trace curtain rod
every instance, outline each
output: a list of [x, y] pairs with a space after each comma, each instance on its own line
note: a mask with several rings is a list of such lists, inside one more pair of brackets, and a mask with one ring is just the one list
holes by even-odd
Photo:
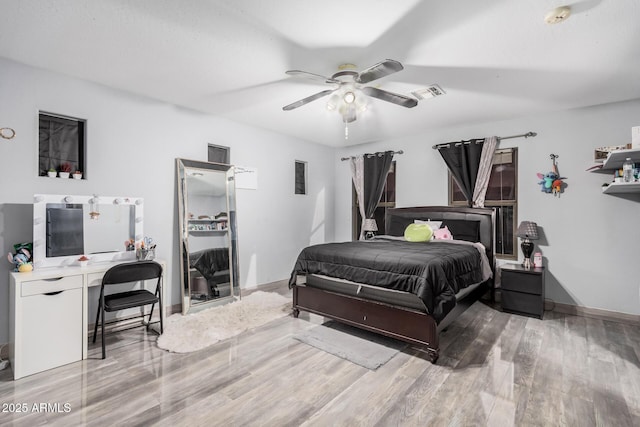
[[[377, 153], [369, 154], [364, 154], [368, 157], [372, 157], [376, 155], [380, 155], [379, 156], [385, 153], [386, 152], [375, 152]], [[345, 161], [357, 157], [355, 156], [351, 156], [349, 157], [343, 157], [342, 156], [341, 161]], [[400, 151], [394, 151], [393, 154], [403, 154], [403, 150], [398, 150]]]
[[[531, 132], [531, 131], [526, 133], [517, 135], [513, 135], [504, 137], [497, 137], [499, 141], [501, 140], [524, 137], [525, 138], [533, 137], [537, 136], [537, 132]], [[448, 145], [452, 143], [442, 143], [444, 144], [439, 144], [432, 146], [433, 149], [437, 149], [443, 147], [450, 146]], [[471, 141], [461, 141], [457, 143], [468, 143]]]

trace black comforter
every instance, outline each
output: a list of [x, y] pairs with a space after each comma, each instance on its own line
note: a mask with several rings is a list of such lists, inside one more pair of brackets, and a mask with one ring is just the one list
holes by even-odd
[[189, 263], [190, 267], [195, 268], [208, 280], [212, 279], [217, 272], [223, 271], [229, 269], [229, 249], [225, 247], [220, 248], [215, 248], [198, 251], [189, 254]]
[[455, 293], [468, 286], [482, 281], [482, 261], [478, 249], [472, 245], [433, 241], [420, 243], [391, 240], [378, 239], [370, 241], [362, 241], [322, 244], [305, 248], [298, 257], [290, 281], [290, 286], [294, 285], [297, 274], [318, 274], [391, 289], [413, 293], [423, 301], [428, 312], [438, 323], [456, 305]]

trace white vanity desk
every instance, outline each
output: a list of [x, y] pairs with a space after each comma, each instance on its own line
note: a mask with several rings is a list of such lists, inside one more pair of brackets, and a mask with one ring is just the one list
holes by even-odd
[[[117, 262], [102, 262], [81, 267], [77, 266], [44, 268], [25, 273], [11, 272], [10, 277], [10, 359], [15, 379], [60, 366], [87, 358], [89, 316], [94, 323], [96, 313], [88, 313], [90, 302], [97, 307], [99, 292], [92, 292], [90, 298], [88, 288], [100, 286], [103, 274]], [[163, 279], [162, 288], [162, 298], [164, 306], [167, 286]], [[156, 260], [163, 266], [163, 271], [167, 268], [164, 262]], [[159, 311], [164, 318], [164, 310], [161, 306]]]

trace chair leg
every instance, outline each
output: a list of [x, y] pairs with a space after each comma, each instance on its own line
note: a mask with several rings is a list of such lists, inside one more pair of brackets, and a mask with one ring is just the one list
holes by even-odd
[[103, 308], [102, 313], [102, 324], [101, 331], [102, 351], [102, 359], [105, 359], [106, 357], [105, 340], [104, 336], [105, 330], [105, 313]]
[[96, 342], [98, 325], [100, 317], [100, 313], [102, 308], [101, 305], [100, 301], [99, 304], [99, 306], [97, 312], [95, 324], [94, 329], [93, 339], [93, 343], [95, 343]]
[[148, 331], [150, 327], [155, 303], [153, 303], [151, 307], [151, 309], [149, 314], [149, 318], [146, 328], [147, 332]]
[[160, 323], [160, 333], [162, 336], [163, 332], [163, 311], [162, 298], [160, 295], [159, 299]]

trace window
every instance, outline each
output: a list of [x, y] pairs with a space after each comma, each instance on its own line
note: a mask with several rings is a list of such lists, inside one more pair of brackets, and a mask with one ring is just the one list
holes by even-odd
[[68, 168], [70, 172], [82, 171], [86, 179], [87, 176], [85, 166], [85, 140], [86, 122], [85, 120], [42, 112], [39, 112], [39, 176], [46, 176], [49, 170], [61, 171]]
[[307, 162], [301, 161], [295, 161], [295, 177], [294, 175], [295, 183], [294, 191], [296, 195], [297, 194], [303, 195], [307, 194], [306, 178], [307, 172]]
[[230, 148], [225, 146], [220, 146], [212, 144], [208, 144], [208, 162], [218, 163], [223, 164], [230, 164]]
[[[385, 186], [380, 200], [375, 211], [374, 216], [379, 230], [377, 234], [384, 234], [385, 226], [385, 214], [387, 208], [395, 208], [396, 196], [396, 178], [395, 171], [397, 162], [393, 161], [386, 179]], [[362, 220], [359, 209], [357, 194], [352, 183], [352, 236], [353, 240], [358, 240], [360, 235], [360, 231]]]
[[[517, 225], [517, 177], [518, 173], [517, 162], [517, 148], [497, 149], [494, 156], [491, 174], [485, 200], [485, 207], [492, 207], [496, 209], [496, 226], [495, 233], [496, 257], [506, 259], [517, 259], [517, 251], [516, 233]], [[451, 174], [449, 174], [449, 205], [454, 206], [466, 206], [467, 202]]]

